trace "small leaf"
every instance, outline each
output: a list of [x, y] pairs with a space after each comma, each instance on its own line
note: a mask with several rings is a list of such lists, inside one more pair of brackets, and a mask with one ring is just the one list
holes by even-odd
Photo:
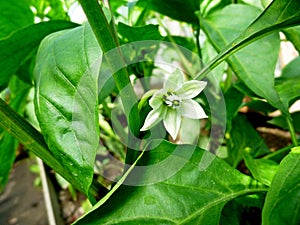
[[126, 41], [131, 42], [146, 40], [161, 40], [162, 38], [158, 29], [158, 27], [160, 26], [151, 24], [143, 26], [132, 27], [120, 22], [119, 24], [118, 22], [118, 31], [119, 33]]
[[78, 189], [84, 193], [88, 194], [89, 187], [92, 181], [93, 175], [94, 162], [99, 140], [98, 133], [98, 106], [97, 101], [98, 95], [98, 91], [97, 87], [99, 70], [102, 57], [102, 52], [89, 25], [87, 25], [66, 31], [61, 31], [47, 36], [42, 42], [38, 52], [35, 70], [36, 88], [35, 107], [38, 120], [46, 142], [56, 158], [60, 160], [68, 173], [72, 175], [72, 179], [64, 177]]
[[[64, 21], [50, 21], [48, 22], [43, 22], [38, 24], [34, 24], [19, 30], [15, 32], [7, 38], [0, 40], [0, 67], [2, 68], [0, 72], [0, 86], [4, 85], [8, 82], [11, 77], [26, 60], [30, 57], [32, 52], [36, 51], [40, 43], [45, 36], [56, 31], [69, 28], [72, 28], [78, 25], [73, 23]], [[23, 78], [23, 80], [30, 80], [30, 78]]]
[[300, 147], [295, 147], [281, 162], [277, 174], [275, 175], [269, 190], [266, 197], [265, 203], [262, 214], [262, 225], [280, 225], [285, 224], [294, 225], [298, 225], [300, 220], [300, 182], [300, 169], [299, 165], [300, 161]]
[[248, 168], [255, 179], [268, 186], [270, 186], [272, 180], [278, 169], [278, 165], [274, 161], [266, 159], [253, 159], [251, 155], [247, 152], [244, 152], [244, 157], [245, 163], [247, 167]]
[[139, 0], [137, 4], [141, 6], [144, 5], [148, 9], [153, 10], [177, 20], [186, 22], [194, 24], [198, 24], [199, 22], [197, 17], [195, 14], [196, 11], [199, 11], [200, 0], [163, 0], [165, 1], [157, 0]]
[[297, 27], [290, 28], [283, 30], [283, 32], [289, 41], [291, 41], [298, 52], [300, 53], [300, 26], [295, 26]]
[[290, 106], [295, 100], [300, 99], [300, 81], [299, 83], [300, 75], [299, 69], [300, 65], [300, 57], [297, 57], [292, 61], [284, 68], [280, 77], [276, 78], [275, 83], [275, 87], [282, 102], [287, 105]]
[[[206, 151], [191, 145], [175, 145], [165, 141], [159, 140], [152, 142], [125, 181], [125, 185], [138, 180], [140, 186], [136, 186], [122, 185], [103, 205], [87, 214], [75, 223], [76, 225], [117, 224], [194, 224], [216, 225], [219, 224], [220, 214], [225, 204], [236, 197], [253, 193], [263, 192], [267, 189], [261, 187], [257, 182], [233, 169], [227, 164], [210, 153]], [[164, 175], [169, 175], [160, 181], [159, 181]], [[139, 173], [141, 167], [144, 168], [142, 173]]]

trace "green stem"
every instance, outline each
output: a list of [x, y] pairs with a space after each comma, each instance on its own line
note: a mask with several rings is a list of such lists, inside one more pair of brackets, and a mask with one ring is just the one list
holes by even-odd
[[[0, 126], [14, 137], [23, 144], [26, 148], [32, 152], [38, 157], [42, 159], [46, 164], [52, 168], [66, 179], [72, 181], [74, 178], [72, 174], [67, 173], [63, 165], [61, 165], [60, 160], [56, 159], [48, 147], [44, 140], [43, 136], [30, 124], [25, 120], [10, 107], [0, 98], [0, 122], [1, 120]], [[97, 193], [103, 193], [103, 190], [100, 191], [99, 186], [91, 187], [97, 190]], [[106, 189], [105, 193], [108, 191]]]
[[294, 146], [298, 146], [298, 142], [296, 136], [295, 130], [293, 124], [292, 125], [292, 120], [290, 118], [286, 118], [287, 123], [289, 128], [290, 133], [292, 142]]
[[[116, 40], [118, 39], [114, 35], [114, 33], [111, 29], [102, 9], [97, 0], [79, 0], [80, 3], [86, 15], [99, 44], [104, 54], [104, 58], [107, 62], [110, 67], [111, 71], [116, 71], [113, 75], [114, 80], [119, 91], [126, 115], [130, 130], [135, 136], [139, 136], [140, 123], [138, 110], [137, 105], [138, 99], [134, 91], [132, 86], [126, 69], [126, 65], [120, 49]], [[109, 57], [106, 53], [113, 49], [116, 50], [118, 54], [114, 54], [114, 57]], [[120, 64], [122, 69], [118, 70], [115, 68], [120, 68]], [[126, 91], [122, 91], [125, 89], [126, 87]]]
[[[127, 152], [125, 162], [129, 164], [133, 163], [136, 159], [138, 153], [139, 145], [138, 141], [135, 141], [136, 137], [140, 137], [140, 118], [138, 108], [138, 98], [135, 93], [131, 84], [122, 53], [117, 42], [117, 37], [115, 37], [114, 32], [111, 28], [104, 14], [102, 9], [97, 0], [79, 0], [80, 3], [86, 15], [99, 44], [104, 54], [104, 58], [113, 72], [113, 76], [117, 89], [118, 87], [119, 92], [125, 112], [127, 118], [129, 130], [128, 139], [129, 145], [134, 147], [127, 149]], [[107, 53], [111, 50], [115, 50], [117, 54], [113, 54], [113, 57], [109, 57]]]
[[287, 146], [278, 150], [263, 157], [261, 158], [266, 159], [270, 159], [274, 158], [279, 155], [281, 155], [291, 150], [292, 147], [294, 147], [294, 145], [291, 145]]

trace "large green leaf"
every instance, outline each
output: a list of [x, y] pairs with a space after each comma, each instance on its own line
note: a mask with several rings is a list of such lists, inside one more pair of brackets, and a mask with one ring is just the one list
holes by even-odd
[[[300, 21], [300, 11], [298, 10], [300, 7], [300, 2], [297, 0], [274, 0], [256, 20], [235, 39], [224, 48], [222, 50], [209, 64], [204, 67], [196, 77], [198, 79], [202, 78], [225, 59], [237, 51], [258, 39], [267, 35], [268, 34], [281, 29], [290, 27], [298, 25]], [[283, 105], [273, 93], [271, 96], [267, 96], [269, 101], [276, 107], [282, 110], [288, 117], [288, 109], [287, 105]], [[210, 24], [205, 25], [205, 19], [204, 22], [204, 27]], [[240, 18], [244, 17], [243, 14]], [[237, 21], [236, 19], [231, 21]]]
[[[74, 224], [78, 225], [129, 224], [196, 224], [215, 225], [219, 224], [220, 215], [224, 205], [231, 200], [239, 196], [266, 191], [266, 188], [260, 186], [257, 182], [233, 169], [223, 161], [210, 153], [191, 145], [175, 145], [165, 141], [154, 141], [150, 147], [144, 153], [137, 165], [129, 175], [125, 181], [126, 185], [121, 186], [102, 206], [93, 210]], [[142, 173], [137, 173], [141, 168], [140, 166], [146, 166]], [[174, 170], [174, 175], [171, 174], [164, 179], [160, 179]], [[130, 183], [135, 180], [140, 181], [139, 186], [133, 186], [138, 183]]]
[[27, 0], [12, 0], [8, 1], [2, 0], [0, 4], [0, 40], [5, 37], [6, 37], [14, 31], [31, 24], [34, 22], [34, 17], [32, 12], [30, 9], [29, 4], [25, 1]]
[[42, 132], [49, 147], [57, 159], [61, 161], [67, 171], [73, 175], [73, 180], [68, 180], [84, 193], [88, 193], [88, 189], [92, 181], [94, 161], [98, 144], [98, 109], [97, 98], [98, 92], [97, 87], [99, 70], [102, 57], [102, 52], [89, 25], [86, 25], [66, 31], [61, 31], [50, 35], [43, 40], [38, 52], [35, 70], [36, 88], [36, 96], [35, 100], [36, 112]]
[[[40, 43], [45, 36], [59, 30], [70, 28], [77, 26], [76, 24], [70, 22], [64, 21], [51, 21], [47, 22], [43, 22], [38, 24], [34, 24], [19, 30], [15, 32], [7, 38], [0, 40], [0, 67], [2, 68], [0, 72], [0, 86], [7, 83], [11, 77], [26, 60], [30, 57], [32, 52], [36, 51]], [[23, 78], [23, 80], [30, 80], [29, 78], [27, 79]]]
[[[272, 35], [259, 40], [244, 48], [227, 59], [227, 61], [232, 69], [236, 74], [247, 86], [250, 89], [260, 96], [267, 99], [278, 108], [282, 108], [278, 97], [274, 87], [274, 72], [277, 61], [280, 41], [278, 35]], [[260, 13], [259, 9], [251, 6], [243, 5], [231, 5], [211, 15], [204, 20], [204, 29], [215, 48], [219, 51], [233, 41]], [[239, 19], [233, 21], [232, 17], [239, 18]]]
[[281, 29], [299, 25], [300, 19], [300, 12], [298, 9], [300, 6], [300, 2], [297, 0], [273, 0], [263, 12], [259, 16], [256, 20], [225, 48], [198, 74], [199, 79], [204, 75], [210, 72], [211, 69], [215, 67], [230, 55], [254, 41], [273, 32]]
[[263, 225], [280, 225], [285, 224], [294, 225], [298, 225], [300, 220], [300, 169], [299, 165], [300, 161], [300, 147], [296, 147], [283, 159], [279, 166], [278, 172], [274, 177], [273, 181], [267, 194], [265, 204], [263, 209], [262, 218]]

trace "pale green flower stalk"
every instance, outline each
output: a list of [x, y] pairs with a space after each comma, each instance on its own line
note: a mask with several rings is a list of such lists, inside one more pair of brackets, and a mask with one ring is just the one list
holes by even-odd
[[150, 99], [149, 103], [152, 109], [147, 116], [144, 124], [140, 131], [144, 131], [150, 129], [162, 120], [165, 127], [167, 131], [171, 136], [175, 140], [178, 134], [180, 128], [181, 122], [181, 117], [185, 117], [195, 119], [200, 119], [207, 118], [207, 116], [202, 108], [196, 101], [191, 99], [195, 97], [206, 87], [207, 82], [202, 81], [194, 80], [183, 82], [183, 74], [179, 70], [175, 70], [168, 78], [163, 84], [163, 88], [157, 91]]

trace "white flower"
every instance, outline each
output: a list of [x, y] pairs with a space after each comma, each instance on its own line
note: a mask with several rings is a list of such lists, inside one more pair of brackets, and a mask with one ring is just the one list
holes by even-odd
[[145, 122], [141, 130], [142, 131], [148, 130], [154, 126], [162, 120], [166, 129], [173, 139], [175, 140], [178, 134], [181, 122], [181, 116], [194, 119], [198, 119], [207, 118], [207, 116], [202, 108], [196, 101], [191, 99], [195, 97], [206, 87], [207, 82], [194, 80], [183, 82], [183, 76], [179, 70], [175, 70], [164, 83], [163, 88], [157, 91], [151, 98], [149, 102], [150, 106], [153, 108], [146, 117]]

